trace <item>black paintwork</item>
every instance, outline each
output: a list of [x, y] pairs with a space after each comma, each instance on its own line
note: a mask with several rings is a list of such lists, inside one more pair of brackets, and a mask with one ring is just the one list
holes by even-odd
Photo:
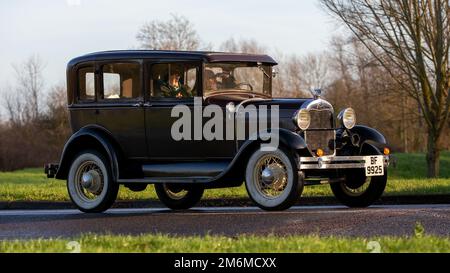
[[[207, 187], [215, 187], [236, 186], [242, 183], [246, 161], [252, 152], [259, 147], [258, 140], [236, 141], [225, 140], [219, 141], [174, 141], [170, 135], [171, 124], [177, 119], [170, 116], [172, 107], [181, 103], [193, 108], [193, 99], [179, 100], [152, 100], [145, 90], [150, 90], [148, 74], [152, 63], [172, 61], [181, 61], [198, 62], [200, 66], [213, 62], [256, 62], [271, 66], [277, 64], [271, 57], [264, 55], [242, 54], [211, 52], [158, 51], [139, 50], [111, 51], [88, 54], [71, 60], [67, 67], [67, 78], [68, 106], [73, 134], [66, 144], [55, 177], [59, 179], [66, 179], [73, 157], [84, 149], [98, 149], [109, 159], [114, 181], [121, 183], [149, 183], [168, 182], [193, 183], [198, 182], [207, 183]], [[142, 91], [139, 98], [131, 101], [107, 102], [97, 99], [100, 87], [98, 76], [96, 80], [97, 100], [91, 102], [81, 102], [76, 99], [78, 90], [77, 81], [77, 68], [88, 65], [94, 67], [97, 75], [100, 63], [132, 62], [141, 64]], [[244, 91], [240, 92], [221, 92], [203, 98], [203, 106], [214, 104], [221, 106], [225, 110], [226, 103], [264, 105], [278, 105], [280, 111], [279, 130], [279, 143], [302, 156], [312, 156], [301, 133], [292, 120], [295, 113], [306, 103], [313, 100], [309, 98], [301, 99], [273, 98], [269, 95], [264, 95]], [[351, 132], [360, 135], [362, 142], [371, 141], [378, 143], [386, 143], [384, 137], [374, 129], [362, 126], [355, 126]], [[202, 86], [199, 86], [198, 95], [202, 95]], [[202, 81], [202, 72], [197, 80]], [[51, 168], [54, 174], [55, 168]]]
[[73, 59], [68, 64], [68, 69], [70, 69], [74, 66], [80, 63], [84, 63], [92, 61], [101, 61], [113, 59], [123, 59], [127, 60], [134, 59], [159, 59], [168, 60], [173, 59], [196, 60], [208, 63], [227, 62], [259, 62], [272, 65], [276, 65], [278, 63], [268, 55], [252, 54], [231, 53], [223, 52], [199, 51], [176, 51], [154, 50], [116, 50], [114, 51], [106, 51], [87, 54]]

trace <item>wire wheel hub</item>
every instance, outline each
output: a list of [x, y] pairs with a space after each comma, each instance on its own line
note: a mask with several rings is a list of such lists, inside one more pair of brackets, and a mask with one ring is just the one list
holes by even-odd
[[269, 198], [274, 198], [280, 195], [286, 187], [288, 179], [286, 168], [284, 164], [281, 159], [276, 156], [272, 155], [268, 155], [260, 159], [257, 164], [256, 169], [257, 174], [256, 178], [257, 186], [258, 190], [265, 196]]
[[102, 193], [104, 186], [104, 177], [103, 173], [101, 169], [97, 163], [89, 160], [82, 163], [79, 167], [76, 173], [75, 177], [75, 181], [77, 181], [77, 191], [80, 196], [84, 201], [89, 202], [94, 200]]
[[90, 170], [87, 172], [83, 173], [82, 177], [81, 178], [81, 186], [92, 193], [95, 193], [101, 190], [101, 177], [99, 173], [95, 170]]

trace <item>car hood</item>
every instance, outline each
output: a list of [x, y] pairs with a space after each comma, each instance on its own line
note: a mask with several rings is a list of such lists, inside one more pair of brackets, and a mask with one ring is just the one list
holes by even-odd
[[256, 106], [261, 105], [279, 105], [280, 109], [293, 109], [297, 110], [307, 101], [311, 101], [311, 98], [268, 98], [261, 95], [245, 92], [229, 92], [227, 93], [219, 94], [207, 97], [205, 99], [206, 104], [215, 104], [220, 106], [225, 107], [228, 103], [233, 102], [236, 106], [241, 103], [245, 106], [251, 104]]

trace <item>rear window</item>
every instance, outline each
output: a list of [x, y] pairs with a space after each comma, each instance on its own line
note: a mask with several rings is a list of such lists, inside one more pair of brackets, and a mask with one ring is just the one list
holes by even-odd
[[101, 69], [102, 73], [102, 78], [103, 88], [102, 99], [105, 100], [130, 99], [135, 99], [141, 97], [141, 89], [140, 64], [136, 63], [116, 63], [112, 64], [103, 65]]
[[95, 77], [94, 68], [92, 67], [85, 67], [78, 70], [78, 99], [82, 101], [94, 101], [95, 99]]

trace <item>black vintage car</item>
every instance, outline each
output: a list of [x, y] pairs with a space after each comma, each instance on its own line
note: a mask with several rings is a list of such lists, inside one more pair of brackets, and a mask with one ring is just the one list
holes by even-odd
[[[154, 184], [158, 198], [171, 209], [189, 209], [200, 200], [205, 189], [241, 186], [244, 182], [250, 197], [260, 208], [267, 210], [281, 210], [289, 208], [299, 199], [304, 186], [328, 183], [338, 200], [350, 207], [368, 207], [381, 196], [386, 186], [389, 151], [384, 136], [374, 129], [356, 124], [355, 111], [350, 108], [343, 109], [337, 116], [332, 105], [316, 93], [313, 98], [272, 98], [273, 66], [278, 65], [270, 56], [212, 52], [144, 51], [133, 50], [100, 52], [81, 56], [70, 61], [67, 68], [68, 107], [73, 134], [65, 145], [59, 164], [48, 164], [45, 168], [46, 176], [67, 181], [68, 192], [73, 203], [83, 212], [100, 212], [109, 208], [116, 199], [120, 184], [134, 191], [142, 191], [150, 184]], [[239, 139], [235, 130], [238, 122], [228, 125], [227, 121], [235, 121], [240, 110], [249, 107], [278, 107], [276, 120], [263, 130], [257, 126], [257, 138], [247, 133]], [[222, 119], [228, 137], [207, 137], [202, 135], [213, 113], [202, 114], [211, 104], [223, 112]], [[184, 128], [183, 138], [174, 135], [174, 125], [181, 116], [173, 111], [182, 105], [181, 110], [192, 110], [193, 114], [184, 120], [193, 122], [192, 128]], [[269, 140], [276, 140], [277, 145], [268, 150], [260, 147]], [[250, 127], [250, 117], [244, 113], [244, 128]], [[270, 132], [270, 138], [261, 137]], [[201, 118], [195, 117], [199, 110]]]

